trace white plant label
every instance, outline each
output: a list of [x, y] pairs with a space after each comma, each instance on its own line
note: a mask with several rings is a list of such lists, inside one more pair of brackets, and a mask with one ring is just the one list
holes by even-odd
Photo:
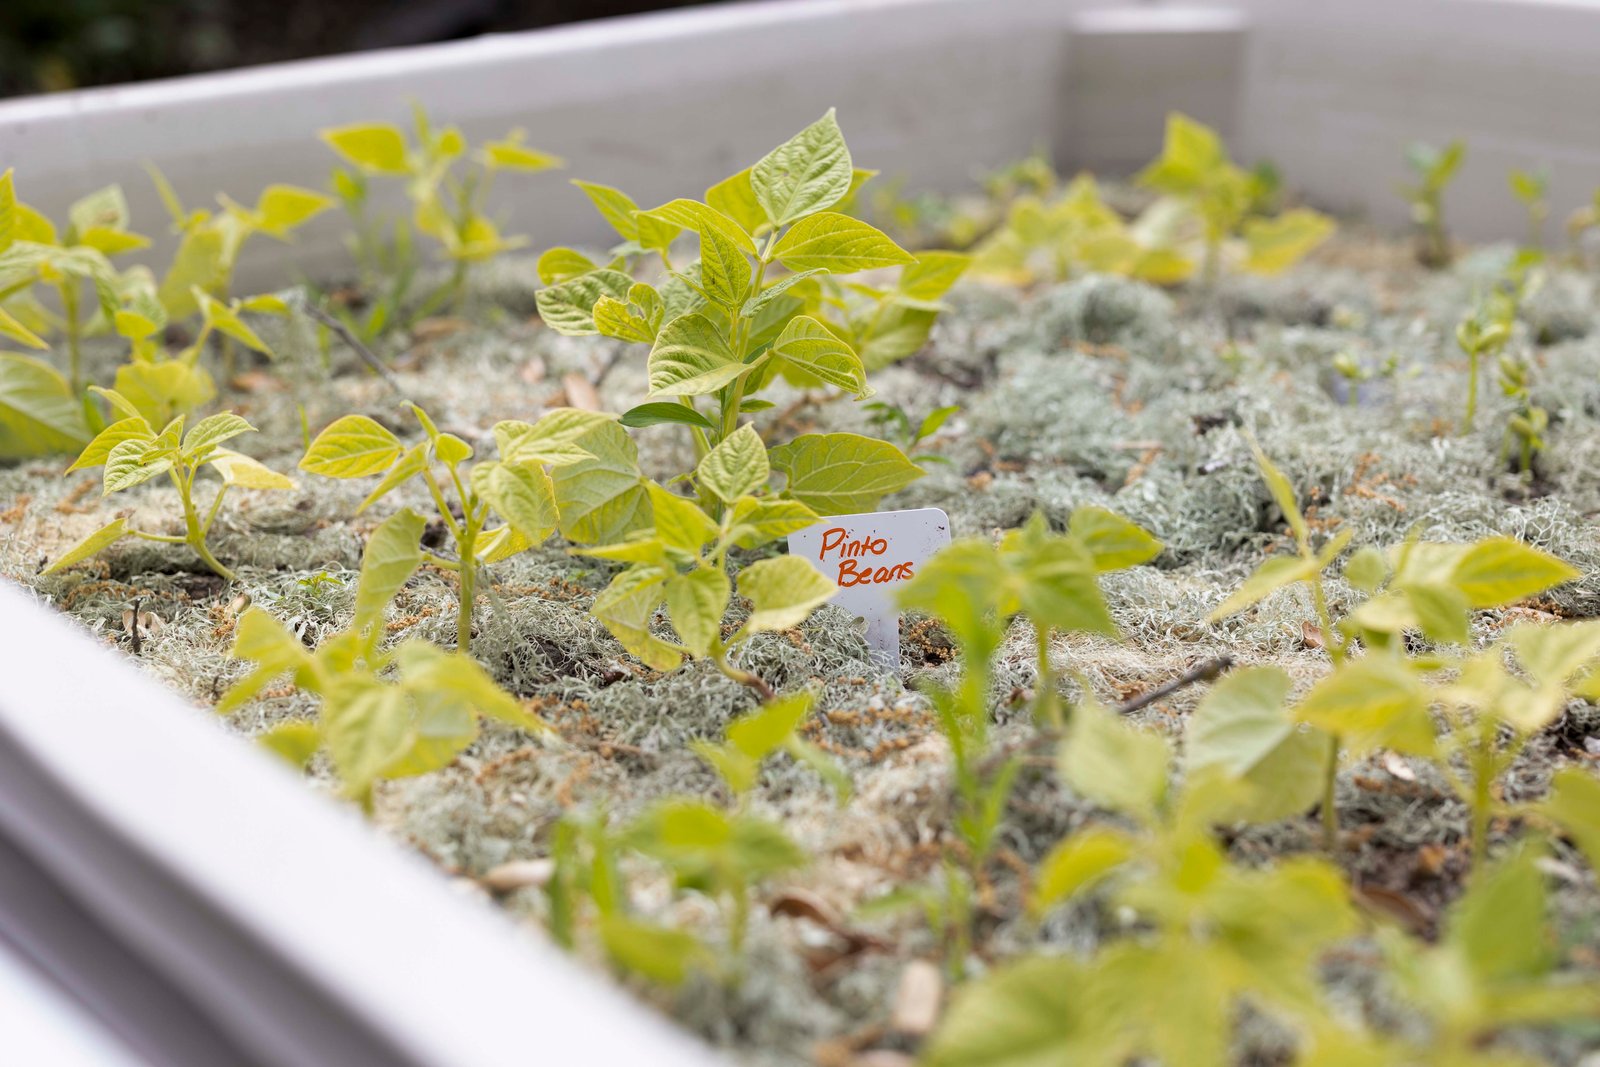
[[828, 517], [788, 536], [789, 554], [807, 558], [840, 587], [830, 602], [866, 621], [865, 638], [876, 659], [891, 667], [899, 664], [899, 613], [895, 603], [896, 589], [915, 575], [920, 565], [952, 540], [947, 514], [937, 507]]

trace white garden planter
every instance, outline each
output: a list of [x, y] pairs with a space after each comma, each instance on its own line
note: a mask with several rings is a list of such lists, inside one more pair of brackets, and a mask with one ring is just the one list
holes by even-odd
[[[923, 186], [959, 189], [976, 173], [1047, 142], [1063, 166], [1121, 167], [1154, 153], [1164, 112], [1179, 107], [1223, 129], [1242, 158], [1271, 157], [1316, 204], [1400, 224], [1401, 148], [1412, 139], [1466, 138], [1472, 158], [1451, 194], [1451, 214], [1465, 237], [1512, 236], [1522, 212], [1503, 185], [1510, 166], [1550, 166], [1556, 217], [1587, 199], [1600, 177], [1600, 7], [1572, 0], [1245, 0], [1203, 8], [1097, 0], [787, 0], [707, 8], [519, 35], [0, 104], [0, 166], [17, 166], [23, 196], [53, 216], [89, 189], [120, 181], [144, 226], [162, 212], [140, 165], [154, 161], [194, 204], [223, 189], [244, 200], [270, 180], [321, 185], [332, 160], [313, 132], [338, 123], [402, 119], [412, 98], [477, 137], [520, 124], [533, 144], [568, 157], [572, 173], [621, 186], [649, 204], [706, 183], [754, 159], [779, 136], [835, 105], [858, 156]], [[212, 723], [20, 592], [0, 588], [0, 936], [51, 971], [145, 1056], [166, 1064], [704, 1064], [711, 1055], [488, 910], [455, 895], [433, 874]], [[550, 177], [501, 202], [510, 228], [546, 244], [602, 240], [601, 225], [576, 191]], [[340, 268], [339, 223], [311, 226], [300, 243], [249, 257], [240, 291]]]

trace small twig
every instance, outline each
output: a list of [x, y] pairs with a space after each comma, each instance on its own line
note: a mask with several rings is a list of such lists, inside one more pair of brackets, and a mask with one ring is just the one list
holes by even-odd
[[590, 383], [598, 391], [611, 372], [620, 361], [623, 355], [623, 347], [619, 344], [590, 376]]
[[142, 598], [136, 597], [133, 602], [132, 609], [132, 623], [129, 630], [131, 648], [133, 656], [140, 656], [142, 649], [142, 643], [140, 635], [140, 610], [142, 603]]
[[1129, 714], [1167, 697], [1195, 683], [1212, 681], [1234, 665], [1231, 656], [1223, 655], [1203, 662], [1176, 678], [1121, 704], [1118, 709], [1120, 714]]
[[348, 329], [344, 323], [314, 303], [308, 301], [304, 305], [306, 312], [313, 318], [333, 332], [343, 341], [397, 394], [401, 394], [401, 389], [392, 372], [370, 348]]

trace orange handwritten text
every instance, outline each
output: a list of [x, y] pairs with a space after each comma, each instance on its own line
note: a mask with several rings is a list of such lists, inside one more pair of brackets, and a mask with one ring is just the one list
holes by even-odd
[[831, 552], [838, 567], [835, 582], [842, 587], [907, 580], [914, 575], [914, 567], [911, 561], [876, 566], [866, 557], [883, 557], [889, 550], [889, 542], [884, 538], [867, 537], [851, 540], [847, 529], [841, 527], [827, 530], [822, 536], [818, 558], [819, 562], [826, 562]]

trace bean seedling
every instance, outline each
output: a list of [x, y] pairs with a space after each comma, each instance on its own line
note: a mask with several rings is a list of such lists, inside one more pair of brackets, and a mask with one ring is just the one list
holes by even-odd
[[[293, 489], [293, 481], [243, 454], [221, 447], [222, 443], [255, 428], [230, 411], [203, 418], [185, 433], [183, 415], [175, 416], [159, 433], [131, 401], [112, 390], [97, 390], [122, 417], [94, 437], [67, 472], [103, 466], [104, 494], [126, 490], [166, 473], [180, 497], [184, 528], [181, 536], [133, 529], [124, 515], [96, 531], [59, 557], [46, 571], [51, 573], [93, 556], [125, 536], [161, 543], [187, 544], [208, 568], [230, 582], [235, 575], [211, 554], [207, 539], [229, 488]], [[208, 465], [223, 479], [203, 517], [195, 504], [194, 489], [198, 474]]]

